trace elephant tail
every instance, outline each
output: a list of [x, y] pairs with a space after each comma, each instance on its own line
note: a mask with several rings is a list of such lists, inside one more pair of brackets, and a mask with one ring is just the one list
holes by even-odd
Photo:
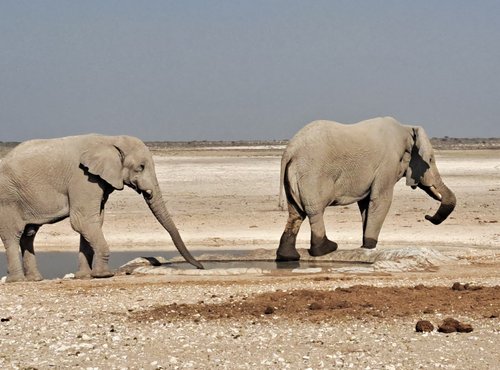
[[288, 201], [299, 211], [304, 211], [300, 205], [300, 200], [298, 184], [298, 180], [296, 175], [296, 171], [290, 169], [292, 162], [292, 158], [285, 152], [282, 158], [281, 164], [280, 183], [279, 206], [281, 210], [286, 210]]
[[285, 183], [285, 178], [287, 170], [287, 166], [289, 162], [289, 158], [286, 151], [285, 151], [282, 157], [281, 162], [280, 179], [279, 198], [279, 202], [278, 206], [282, 211], [286, 210], [286, 204]]

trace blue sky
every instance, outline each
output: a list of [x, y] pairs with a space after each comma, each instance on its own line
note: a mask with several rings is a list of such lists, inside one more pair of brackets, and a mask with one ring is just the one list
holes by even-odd
[[500, 137], [500, 2], [447, 0], [393, 1], [278, 0], [176, 1], [39, 1], [1, 0], [0, 5], [0, 141], [20, 141], [33, 138], [62, 136], [92, 132], [135, 135], [144, 140], [214, 140], [287, 139], [307, 123], [316, 119], [328, 119], [350, 123], [377, 116], [392, 115], [403, 123], [423, 125], [430, 136], [469, 137]]

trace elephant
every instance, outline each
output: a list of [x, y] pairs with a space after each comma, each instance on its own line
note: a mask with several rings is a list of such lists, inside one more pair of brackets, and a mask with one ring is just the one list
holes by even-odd
[[361, 214], [363, 235], [361, 248], [372, 249], [376, 247], [382, 225], [391, 205], [394, 186], [402, 177], [406, 176], [406, 184], [414, 189], [418, 187], [426, 192], [432, 198], [441, 202], [440, 207], [434, 215], [424, 217], [436, 226], [444, 221], [455, 208], [456, 198], [453, 192], [444, 184], [438, 171], [432, 146], [423, 128], [418, 126], [403, 125], [391, 117], [379, 117], [354, 124], [342, 124], [337, 122], [323, 120], [311, 122], [300, 130], [289, 142], [283, 154], [281, 162], [280, 191], [280, 205], [285, 206], [285, 200], [288, 207], [288, 219], [276, 253], [276, 261], [298, 261], [300, 256], [296, 249], [296, 238], [302, 223], [307, 215], [310, 224], [311, 234], [309, 254], [313, 256], [321, 256], [337, 250], [338, 245], [327, 238], [323, 216], [326, 206], [343, 206], [357, 202]]
[[[176, 248], [187, 261], [198, 268], [204, 268], [188, 251], [165, 205], [156, 175], [152, 155], [145, 144], [139, 139], [131, 136], [107, 136], [96, 134], [88, 134], [50, 139], [31, 140], [21, 143], [8, 153], [0, 163], [0, 235], [6, 251], [8, 269], [7, 282], [30, 280], [35, 281], [43, 279], [37, 267], [33, 243], [36, 233], [42, 225], [55, 223], [69, 217], [71, 226], [80, 236], [77, 278], [104, 277], [113, 276], [108, 264], [110, 252], [102, 231], [105, 204], [113, 190], [123, 190], [125, 185], [142, 195], [153, 214], [170, 235]], [[21, 248], [22, 264], [18, 254]]]

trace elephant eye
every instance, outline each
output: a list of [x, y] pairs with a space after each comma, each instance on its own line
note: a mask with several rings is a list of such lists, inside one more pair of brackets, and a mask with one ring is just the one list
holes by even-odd
[[143, 171], [145, 166], [143, 165], [145, 164], [143, 164], [139, 165], [136, 169], [136, 172], [141, 172]]

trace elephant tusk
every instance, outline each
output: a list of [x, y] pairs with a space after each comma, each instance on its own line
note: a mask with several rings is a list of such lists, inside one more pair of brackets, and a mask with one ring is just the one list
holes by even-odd
[[152, 195], [152, 190], [147, 190], [144, 192], [150, 196]]
[[433, 185], [429, 187], [430, 191], [441, 201], [442, 200], [442, 196]]

